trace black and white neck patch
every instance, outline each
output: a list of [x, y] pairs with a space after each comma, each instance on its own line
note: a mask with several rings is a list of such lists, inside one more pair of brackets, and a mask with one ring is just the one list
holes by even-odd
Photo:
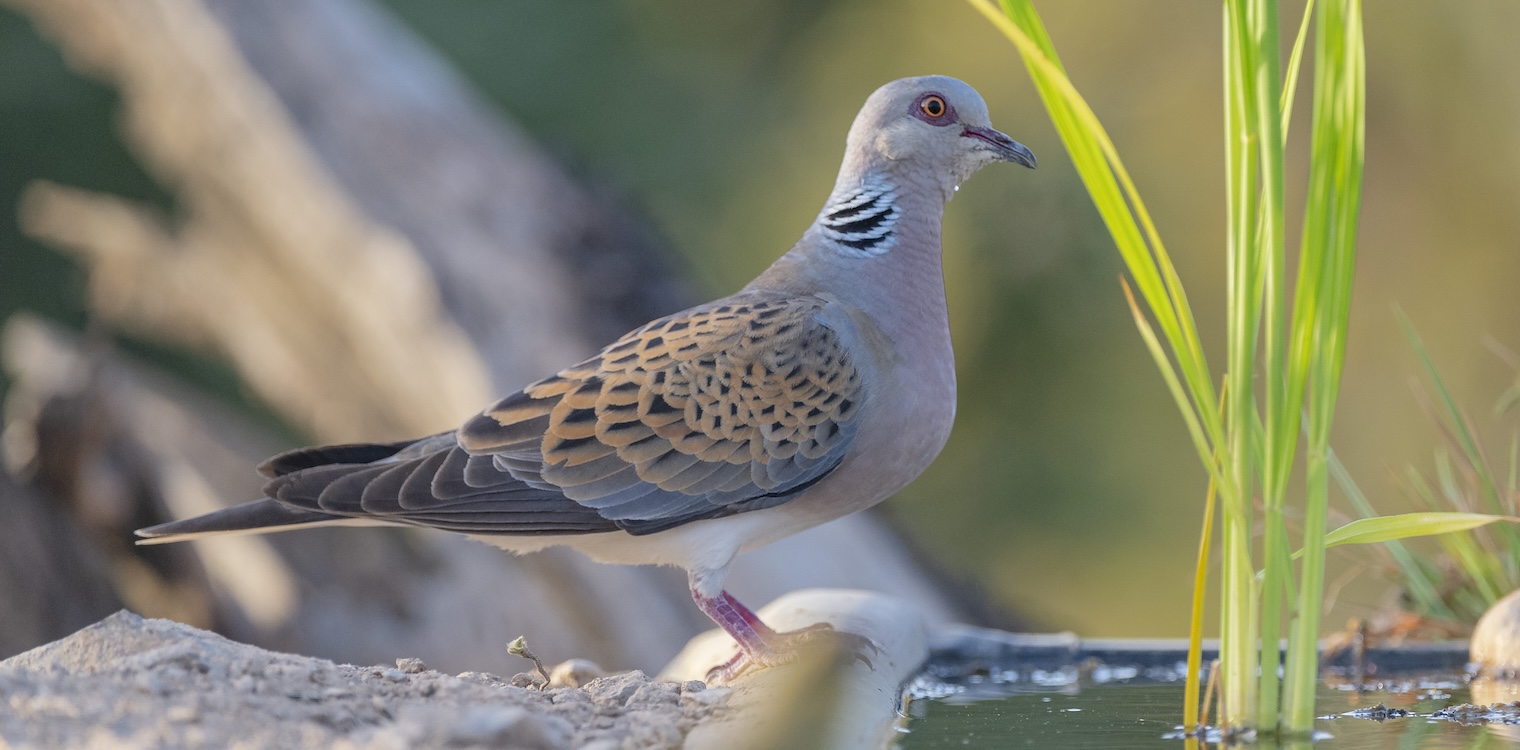
[[855, 188], [838, 193], [829, 200], [819, 217], [818, 224], [822, 235], [836, 244], [843, 252], [861, 257], [878, 256], [888, 251], [895, 245], [896, 237], [893, 231], [899, 217], [899, 211], [895, 203], [895, 190], [891, 184], [883, 180], [871, 180]]

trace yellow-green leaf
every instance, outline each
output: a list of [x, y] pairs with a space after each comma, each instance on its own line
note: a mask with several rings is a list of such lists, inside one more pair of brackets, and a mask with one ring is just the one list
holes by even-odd
[[[1520, 522], [1520, 518], [1498, 515], [1458, 512], [1416, 512], [1412, 513], [1358, 519], [1327, 533], [1324, 540], [1325, 548], [1349, 544], [1379, 543], [1412, 537], [1435, 535], [1466, 531], [1500, 521]], [[1295, 559], [1302, 554], [1301, 550], [1294, 555]]]

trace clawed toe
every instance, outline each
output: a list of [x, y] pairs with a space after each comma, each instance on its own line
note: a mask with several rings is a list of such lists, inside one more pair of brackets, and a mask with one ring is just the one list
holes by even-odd
[[842, 656], [848, 654], [869, 668], [875, 668], [870, 658], [883, 652], [881, 647], [873, 640], [865, 636], [835, 629], [830, 623], [819, 623], [797, 630], [778, 634], [779, 638], [791, 642], [786, 644], [802, 648], [825, 647]]
[[728, 682], [752, 668], [778, 666], [795, 661], [807, 653], [830, 653], [841, 659], [847, 656], [860, 662], [870, 669], [875, 669], [871, 657], [883, 653], [881, 646], [868, 637], [835, 629], [830, 623], [818, 623], [798, 630], [770, 634], [763, 650], [753, 655], [742, 650], [726, 662], [711, 669], [707, 674], [707, 683], [712, 684]]

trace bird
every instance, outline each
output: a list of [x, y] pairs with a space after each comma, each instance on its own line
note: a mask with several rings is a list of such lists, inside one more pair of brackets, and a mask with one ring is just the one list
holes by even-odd
[[578, 362], [499, 400], [454, 430], [404, 442], [313, 446], [275, 455], [257, 467], [267, 478], [262, 499], [136, 531], [142, 545], [237, 533], [263, 533], [330, 525], [403, 525], [450, 530], [519, 554], [562, 545], [606, 563], [668, 565], [685, 569], [695, 605], [735, 640], [738, 651], [710, 677], [729, 679], [752, 667], [783, 663], [800, 631], [777, 633], [723, 588], [725, 574], [738, 554], [882, 502], [925, 471], [947, 442], [955, 416], [956, 382], [942, 265], [941, 228], [944, 206], [974, 172], [997, 161], [1037, 167], [1032, 151], [991, 126], [987, 105], [975, 88], [949, 76], [921, 76], [890, 81], [870, 94], [850, 128], [838, 177], [819, 214], [794, 245], [748, 285], [729, 296], [652, 321]]

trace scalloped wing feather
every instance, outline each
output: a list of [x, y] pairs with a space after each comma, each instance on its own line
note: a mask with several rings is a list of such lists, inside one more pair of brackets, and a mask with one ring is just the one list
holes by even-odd
[[848, 449], [861, 399], [861, 376], [836, 332], [817, 320], [825, 299], [752, 294], [736, 297], [653, 322], [619, 339], [596, 356], [510, 396], [467, 424], [459, 433], [460, 446], [477, 455], [522, 452], [540, 425], [540, 477], [582, 505], [598, 508], [608, 518], [650, 520], [707, 506], [717, 509], [753, 498], [789, 497], [788, 488], [812, 481], [833, 468]]
[[696, 520], [779, 505], [833, 471], [850, 447], [862, 398], [861, 376], [836, 332], [817, 320], [826, 300], [749, 293], [654, 322], [623, 337], [596, 355], [499, 402], [454, 433], [434, 436], [415, 443], [371, 449], [345, 448], [340, 457], [385, 456], [376, 461], [303, 466], [299, 457], [284, 462], [300, 468], [270, 480], [267, 494], [290, 506], [347, 517], [363, 517], [477, 533], [574, 533], [623, 529], [636, 534], [650, 533]]

